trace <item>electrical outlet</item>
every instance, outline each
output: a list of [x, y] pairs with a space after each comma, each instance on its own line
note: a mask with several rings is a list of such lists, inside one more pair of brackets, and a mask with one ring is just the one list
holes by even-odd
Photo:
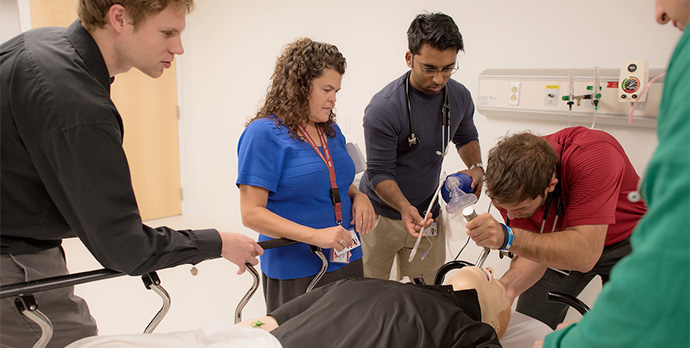
[[520, 82], [511, 82], [510, 85], [509, 94], [508, 105], [519, 105], [520, 89]]

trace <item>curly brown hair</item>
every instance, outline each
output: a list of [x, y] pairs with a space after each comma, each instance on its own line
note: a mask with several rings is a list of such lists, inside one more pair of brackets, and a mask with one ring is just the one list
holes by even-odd
[[[257, 119], [266, 118], [272, 115], [277, 115], [275, 122], [277, 127], [288, 126], [290, 137], [300, 139], [295, 135], [299, 125], [308, 121], [310, 113], [309, 100], [313, 80], [322, 76], [325, 69], [333, 69], [341, 75], [345, 73], [346, 60], [334, 45], [313, 41], [308, 38], [301, 38], [283, 47], [281, 56], [277, 60], [274, 72], [271, 77], [271, 83], [267, 90], [266, 98], [263, 106], [259, 109], [254, 117], [247, 122], [245, 126]], [[322, 129], [327, 136], [334, 137], [335, 133], [333, 126], [336, 117], [335, 112], [331, 110], [328, 121], [315, 124]]]
[[542, 137], [529, 133], [522, 133], [504, 137], [489, 152], [485, 177], [488, 197], [500, 204], [517, 204], [528, 199], [534, 199], [543, 194], [549, 185], [554, 174], [558, 159], [558, 155], [550, 144]]
[[123, 6], [127, 11], [128, 15], [132, 20], [135, 28], [144, 20], [150, 16], [159, 13], [164, 10], [169, 6], [186, 9], [187, 13], [191, 12], [194, 6], [194, 0], [79, 0], [78, 7], [78, 15], [81, 22], [85, 29], [90, 30], [97, 28], [102, 28], [106, 23], [106, 15], [112, 5], [117, 4]]

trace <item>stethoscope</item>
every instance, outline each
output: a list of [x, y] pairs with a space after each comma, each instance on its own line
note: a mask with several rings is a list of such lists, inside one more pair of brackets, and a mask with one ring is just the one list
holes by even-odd
[[552, 227], [551, 232], [554, 232], [559, 218], [563, 213], [563, 205], [562, 198], [561, 183], [559, 175], [559, 170], [558, 165], [556, 165], [555, 172], [555, 176], [558, 181], [558, 183], [553, 192], [550, 193], [547, 198], [545, 204], [545, 208], [543, 216], [542, 223], [540, 229], [540, 233], [543, 233], [549, 210], [550, 210], [553, 199], [555, 198], [556, 202], [556, 213]]
[[[641, 193], [642, 191], [642, 184], [646, 173], [643, 173], [643, 176], [639, 178], [637, 186], [635, 191], [632, 191], [628, 193], [627, 198], [631, 203], [636, 203], [642, 199], [643, 198]], [[644, 201], [642, 202], [646, 204]]]
[[[448, 101], [448, 85], [444, 86], [444, 100], [441, 111], [442, 115], [442, 144], [441, 151], [436, 151], [436, 154], [443, 158], [446, 154], [448, 149], [447, 145], [450, 140], [450, 107]], [[406, 74], [405, 88], [408, 118], [409, 120], [410, 134], [407, 139], [410, 147], [419, 144], [420, 140], [414, 131], [414, 123], [412, 115], [409, 90], [411, 84], [410, 80], [411, 70]], [[420, 233], [407, 261], [412, 262], [419, 246], [423, 233]], [[440, 186], [438, 186], [427, 210], [424, 214], [424, 219], [423, 226], [426, 221], [426, 217], [428, 213], [432, 208], [437, 197], [440, 191]], [[426, 253], [422, 256], [422, 260], [426, 257]]]
[[[436, 154], [442, 157], [446, 154], [448, 149], [447, 146], [450, 139], [451, 126], [450, 121], [451, 117], [450, 110], [450, 106], [448, 100], [448, 85], [444, 86], [444, 100], [441, 111], [442, 115], [442, 131], [443, 135], [442, 140], [442, 146], [441, 151], [436, 151]], [[407, 108], [410, 130], [410, 134], [407, 139], [409, 146], [418, 145], [420, 141], [419, 137], [415, 134], [409, 93], [410, 83], [410, 72], [408, 72], [406, 78], [405, 88]]]

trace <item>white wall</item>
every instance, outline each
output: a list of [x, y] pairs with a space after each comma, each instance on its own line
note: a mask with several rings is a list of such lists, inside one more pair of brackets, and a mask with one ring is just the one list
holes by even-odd
[[0, 0], [0, 42], [3, 42], [11, 38], [15, 35], [20, 31], [18, 12], [17, 3], [15, 0]]
[[[460, 70], [453, 77], [467, 86], [476, 100], [479, 74], [488, 68], [618, 68], [625, 59], [646, 59], [652, 68], [664, 68], [681, 33], [671, 26], [660, 27], [654, 20], [654, 1], [597, 0], [539, 1], [400, 1], [396, 0], [331, 2], [313, 1], [249, 1], [201, 0], [188, 20], [188, 27], [184, 34], [186, 53], [181, 58], [182, 149], [186, 212], [207, 216], [239, 231], [254, 234], [241, 225], [238, 190], [235, 185], [237, 170], [236, 144], [246, 120], [253, 115], [263, 99], [276, 58], [284, 44], [303, 36], [337, 45], [349, 62], [336, 106], [339, 121], [348, 140], [364, 145], [362, 126], [363, 111], [373, 94], [390, 81], [405, 72], [406, 30], [414, 16], [424, 11], [447, 13], [454, 18], [465, 40], [466, 52], [459, 59]], [[564, 123], [489, 119], [476, 112], [475, 119], [480, 135], [483, 158], [499, 137], [507, 133], [529, 129], [545, 135], [568, 125]], [[603, 127], [622, 143], [641, 175], [657, 143], [654, 130], [629, 127]], [[465, 169], [457, 156], [451, 156], [444, 166], [448, 172]], [[508, 265], [492, 254], [487, 261], [501, 275]], [[475, 261], [479, 249], [472, 242], [460, 258]], [[485, 212], [489, 202], [484, 196], [477, 205], [479, 212]], [[457, 253], [460, 244], [451, 246], [451, 253]]]

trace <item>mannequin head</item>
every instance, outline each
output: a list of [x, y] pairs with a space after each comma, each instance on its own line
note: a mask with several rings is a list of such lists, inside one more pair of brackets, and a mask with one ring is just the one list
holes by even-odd
[[504, 287], [499, 281], [493, 278], [493, 270], [490, 268], [481, 269], [474, 266], [466, 266], [453, 273], [451, 277], [446, 280], [446, 284], [452, 285], [455, 291], [462, 290], [473, 289], [477, 290], [479, 302], [481, 308], [482, 322], [489, 324], [494, 328], [499, 338], [503, 335], [508, 325], [510, 318], [511, 305]]

